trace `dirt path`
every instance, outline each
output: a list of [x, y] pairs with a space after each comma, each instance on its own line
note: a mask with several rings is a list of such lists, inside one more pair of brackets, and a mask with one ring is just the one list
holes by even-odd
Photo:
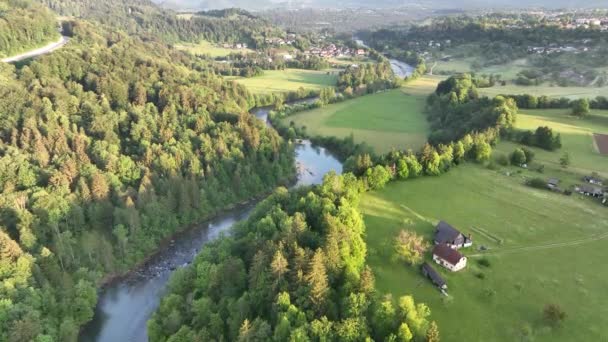
[[11, 63], [20, 61], [41, 55], [49, 53], [64, 46], [69, 40], [69, 38], [65, 36], [61, 36], [61, 37], [58, 41], [50, 43], [46, 46], [29, 51], [18, 55], [5, 58], [0, 61], [6, 63]]

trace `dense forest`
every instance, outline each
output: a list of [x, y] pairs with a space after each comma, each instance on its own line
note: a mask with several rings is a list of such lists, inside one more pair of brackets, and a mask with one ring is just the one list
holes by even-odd
[[185, 16], [180, 16], [173, 12], [161, 9], [148, 0], [36, 0], [46, 5], [61, 15], [72, 16], [97, 21], [109, 27], [122, 30], [128, 33], [141, 35], [155, 39], [160, 37], [169, 42], [185, 41], [196, 42], [202, 39], [217, 42], [248, 43], [252, 48], [263, 44], [265, 35], [278, 30], [265, 20], [256, 17], [244, 11], [232, 10], [225, 10], [209, 12], [202, 12], [195, 15]]
[[461, 139], [465, 135], [471, 132], [483, 132], [489, 128], [498, 127], [504, 130], [512, 128], [515, 121], [518, 108], [515, 100], [508, 97], [498, 96], [492, 99], [485, 97], [480, 97], [477, 92], [476, 82], [470, 74], [464, 74], [451, 77], [439, 83], [435, 92], [427, 100], [427, 111], [432, 131], [428, 141], [434, 144], [450, 142]]
[[381, 297], [375, 291], [373, 274], [366, 264], [366, 246], [363, 236], [365, 229], [361, 214], [356, 210], [363, 182], [351, 174], [341, 176], [331, 173], [326, 176], [322, 185], [291, 190], [281, 188], [255, 208], [249, 219], [235, 226], [230, 237], [224, 237], [207, 246], [197, 257], [193, 265], [177, 271], [170, 282], [169, 292], [162, 301], [159, 309], [148, 324], [150, 341], [326, 341], [438, 341], [437, 326], [429, 320], [430, 310], [425, 304], [415, 303], [411, 295], [399, 298]]
[[201, 68], [191, 56], [167, 48], [165, 44], [115, 31], [106, 31], [86, 22], [76, 21], [65, 25], [73, 38], [68, 46], [19, 67], [0, 63], [0, 222], [0, 341], [75, 341], [80, 325], [91, 319], [96, 301], [96, 287], [103, 277], [125, 271], [153, 252], [162, 239], [189, 225], [210, 217], [221, 210], [270, 190], [294, 176], [292, 148], [275, 132], [247, 112], [256, 99], [237, 83], [227, 83], [212, 70]]
[[57, 21], [53, 13], [46, 8], [42, 6], [34, 4], [27, 0], [9, 0], [0, 2], [0, 57], [11, 56], [35, 47], [39, 47], [45, 43], [54, 40], [59, 37]]

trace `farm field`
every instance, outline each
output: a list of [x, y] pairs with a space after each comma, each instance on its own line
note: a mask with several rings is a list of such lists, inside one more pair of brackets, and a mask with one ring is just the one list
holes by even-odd
[[337, 80], [337, 76], [338, 72], [334, 70], [321, 71], [297, 69], [287, 69], [283, 70], [265, 70], [263, 75], [250, 78], [232, 78], [237, 82], [244, 85], [252, 92], [258, 94], [267, 94], [277, 92], [284, 92], [295, 91], [302, 87], [308, 90], [320, 90], [324, 88], [336, 86]]
[[[578, 195], [566, 196], [524, 186], [522, 175], [509, 176], [470, 164], [454, 168], [448, 173], [439, 177], [428, 177], [393, 183], [383, 190], [366, 193], [359, 203], [366, 225], [369, 264], [373, 267], [379, 292], [395, 296], [413, 294], [417, 301], [427, 303], [439, 325], [442, 341], [600, 341], [608, 338], [605, 326], [608, 321], [608, 298], [604, 295], [608, 269], [599, 266], [591, 260], [604, 260], [608, 255], [605, 245], [608, 238], [608, 208]], [[413, 230], [431, 240], [434, 232], [434, 226], [441, 218], [458, 228], [465, 234], [472, 234], [474, 245], [462, 252], [469, 257], [467, 268], [454, 274], [435, 265], [448, 284], [448, 297], [442, 295], [418, 269], [393, 259], [392, 240], [401, 229]], [[549, 303], [557, 303], [566, 311], [567, 317], [562, 327], [551, 330], [542, 319], [542, 308]], [[483, 258], [489, 261], [490, 267], [482, 267], [478, 261]], [[481, 244], [490, 249], [482, 253], [477, 250]]]
[[[535, 160], [555, 169], [560, 169], [559, 159], [565, 151], [570, 154], [571, 164], [567, 169], [582, 174], [598, 173], [608, 178], [608, 156], [599, 152], [593, 133], [608, 134], [608, 110], [592, 110], [592, 114], [583, 119], [570, 116], [568, 109], [528, 110], [522, 109], [518, 115], [516, 125], [518, 129], [534, 130], [540, 126], [548, 126], [561, 134], [562, 148], [552, 152], [537, 148], [532, 148], [535, 153]], [[500, 142], [497, 147], [497, 151], [507, 154], [511, 153], [518, 145], [511, 142]]]
[[232, 53], [246, 53], [253, 52], [253, 50], [247, 49], [243, 49], [225, 48], [207, 41], [203, 40], [197, 44], [187, 43], [176, 44], [175, 47], [179, 50], [186, 51], [195, 55], [208, 55], [214, 58], [217, 57], [223, 57], [227, 56]]
[[546, 85], [532, 86], [523, 86], [511, 83], [508, 83], [504, 86], [499, 85], [488, 88], [480, 88], [479, 90], [480, 94], [491, 97], [502, 94], [515, 95], [528, 94], [536, 96], [540, 96], [543, 95], [554, 98], [558, 98], [563, 97], [571, 99], [584, 98], [594, 98], [598, 96], [605, 96], [608, 92], [608, 87], [579, 87], [575, 86], [563, 87]]
[[425, 75], [411, 82], [409, 82], [402, 86], [402, 90], [405, 94], [412, 95], [422, 96], [426, 98], [429, 94], [435, 91], [439, 82], [447, 78], [447, 76], [437, 75]]
[[352, 134], [356, 142], [364, 142], [373, 147], [376, 152], [381, 153], [390, 151], [392, 147], [403, 149], [411, 148], [417, 150], [425, 143], [429, 128], [423, 112], [425, 100], [423, 96], [406, 95], [400, 88], [386, 92], [363, 96], [350, 100], [299, 113], [284, 119], [286, 123], [294, 122], [298, 126], [306, 126], [308, 133], [315, 135], [346, 137]]
[[[479, 69], [473, 70], [472, 63], [476, 60], [473, 58], [462, 58], [458, 59], [454, 59], [447, 61], [437, 61], [433, 71], [435, 73], [451, 73], [474, 72], [478, 74], [500, 74], [503, 80], [508, 80], [515, 79], [518, 73], [523, 70], [529, 69], [530, 67], [525, 59], [518, 59], [506, 64], [483, 67]], [[434, 64], [430, 63], [429, 67]]]

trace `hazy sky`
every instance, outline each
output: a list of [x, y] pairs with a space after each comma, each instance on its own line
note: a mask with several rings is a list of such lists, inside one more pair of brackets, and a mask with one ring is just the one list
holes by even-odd
[[383, 7], [405, 7], [409, 6], [439, 8], [461, 8], [465, 9], [470, 8], [541, 7], [559, 8], [566, 7], [570, 8], [591, 7], [608, 7], [608, 0], [590, 0], [585, 2], [578, 0], [151, 0], [157, 3], [160, 3], [168, 7], [194, 9], [212, 9], [232, 7], [238, 7], [248, 9], [260, 9], [278, 7], [321, 7], [326, 8], [331, 7], [335, 8], [348, 7], [372, 7], [376, 8]]

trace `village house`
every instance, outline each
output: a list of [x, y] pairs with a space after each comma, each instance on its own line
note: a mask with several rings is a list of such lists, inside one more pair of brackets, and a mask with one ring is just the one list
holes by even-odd
[[596, 177], [592, 176], [587, 176], [583, 177], [583, 180], [588, 183], [600, 186], [603, 186], [603, 181], [600, 179]]
[[423, 275], [431, 280], [433, 284], [439, 288], [441, 290], [447, 290], [447, 285], [445, 281], [439, 274], [429, 263], [425, 262], [422, 266], [422, 271]]
[[575, 187], [575, 191], [579, 193], [584, 195], [598, 198], [602, 198], [604, 195], [604, 191], [601, 187], [592, 185], [584, 184], [585, 185], [580, 185]]
[[445, 244], [449, 246], [450, 248], [457, 249], [465, 247], [469, 247], [473, 244], [470, 236], [465, 236], [460, 232], [445, 221], [441, 221], [437, 224], [434, 241], [435, 245]]
[[453, 272], [459, 271], [465, 267], [467, 262], [467, 258], [457, 251], [446, 244], [439, 244], [434, 247], [433, 252], [433, 260], [438, 264], [444, 267]]

